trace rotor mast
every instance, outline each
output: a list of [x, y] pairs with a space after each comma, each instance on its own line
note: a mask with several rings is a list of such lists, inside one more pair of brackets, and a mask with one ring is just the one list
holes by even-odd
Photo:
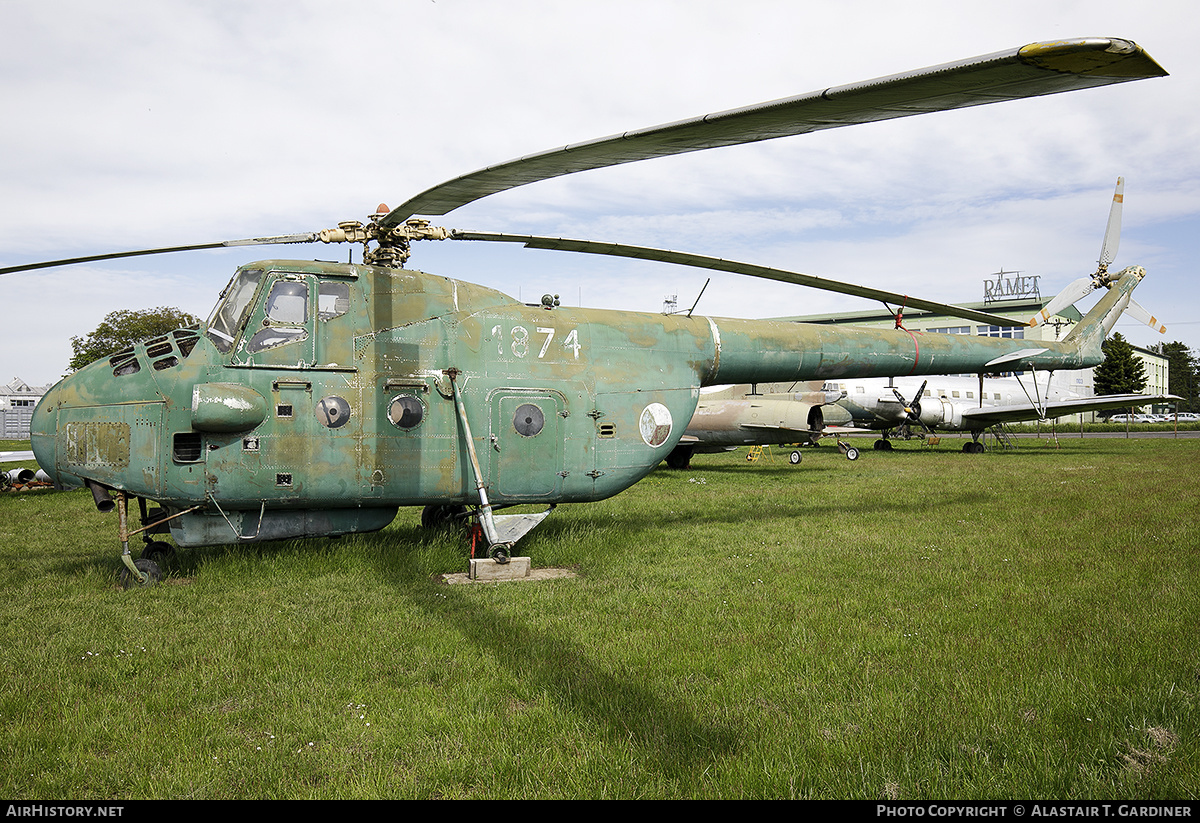
[[359, 221], [346, 221], [339, 223], [337, 228], [320, 231], [317, 236], [320, 241], [326, 243], [337, 243], [346, 242], [363, 244], [363, 263], [370, 265], [398, 268], [402, 268], [411, 255], [411, 243], [415, 240], [444, 240], [451, 236], [450, 230], [432, 225], [430, 221], [420, 218], [411, 218], [400, 224], [392, 225], [381, 222], [389, 212], [387, 205], [381, 203], [365, 224]]

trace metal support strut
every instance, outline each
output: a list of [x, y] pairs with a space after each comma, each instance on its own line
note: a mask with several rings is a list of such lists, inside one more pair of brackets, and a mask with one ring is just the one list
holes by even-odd
[[129, 549], [129, 540], [127, 508], [127, 499], [124, 491], [118, 491], [116, 495], [116, 507], [118, 511], [119, 527], [119, 537], [122, 547], [121, 560], [139, 586], [146, 584], [149, 578], [148, 574], [140, 570], [136, 566]]
[[504, 543], [498, 535], [491, 506], [488, 500], [480, 466], [469, 424], [457, 381], [458, 369], [450, 369], [445, 372], [451, 382], [453, 396], [469, 454], [480, 503], [480, 524], [489, 545], [488, 554], [497, 561], [503, 563], [508, 561], [512, 543]]
[[507, 563], [514, 544], [544, 519], [555, 508], [552, 503], [545, 512], [528, 514], [496, 515], [488, 498], [486, 488], [457, 378], [460, 372], [452, 367], [444, 372], [450, 380], [457, 412], [471, 463], [480, 505], [478, 517], [481, 529], [488, 542], [488, 555], [498, 563]]

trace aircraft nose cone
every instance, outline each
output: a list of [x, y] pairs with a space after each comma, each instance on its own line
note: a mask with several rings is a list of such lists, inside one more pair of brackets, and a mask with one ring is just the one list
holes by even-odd
[[59, 484], [56, 469], [57, 464], [55, 452], [57, 411], [62, 395], [62, 380], [43, 395], [32, 415], [30, 428], [31, 446], [38, 464], [54, 483]]

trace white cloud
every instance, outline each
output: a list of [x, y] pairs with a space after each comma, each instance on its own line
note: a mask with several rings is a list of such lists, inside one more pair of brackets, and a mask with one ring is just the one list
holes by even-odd
[[[592, 172], [507, 192], [460, 209], [444, 220], [450, 226], [640, 243], [762, 263], [943, 300], [978, 300], [982, 279], [1002, 266], [1042, 275], [1045, 292], [1094, 268], [1115, 177], [1126, 176], [1127, 195], [1120, 264], [1139, 262], [1151, 270], [1137, 300], [1166, 319], [1168, 336], [1200, 348], [1200, 303], [1192, 276], [1200, 198], [1197, 145], [1200, 70], [1183, 3], [938, 2], [825, 4], [691, 0], [589, 3], [463, 0], [367, 1], [341, 10], [316, 2], [127, 2], [105, 5], [77, 0], [8, 7], [0, 95], [7, 117], [0, 139], [0, 265], [112, 250], [318, 230], [478, 167], [566, 143], [1059, 37], [1101, 35], [1135, 39], [1172, 73], [1170, 78], [829, 132]], [[63, 372], [72, 335], [84, 335], [110, 310], [173, 304], [204, 316], [236, 265], [257, 256], [243, 249], [0, 277], [0, 379], [52, 380]], [[546, 290], [589, 305], [656, 311], [668, 293], [689, 304], [709, 274], [646, 264], [517, 249], [443, 244], [418, 249], [414, 265], [535, 298]], [[706, 290], [700, 309], [750, 316], [795, 303], [825, 312], [861, 308], [861, 301], [721, 275]], [[1124, 323], [1119, 329], [1140, 345], [1161, 339]], [[269, 255], [343, 256], [325, 249]]]

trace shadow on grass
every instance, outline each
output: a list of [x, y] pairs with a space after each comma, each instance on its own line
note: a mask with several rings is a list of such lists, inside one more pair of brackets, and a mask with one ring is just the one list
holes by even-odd
[[[494, 660], [533, 693], [543, 694], [566, 712], [584, 721], [606, 745], [633, 747], [638, 759], [665, 782], [694, 787], [697, 773], [738, 751], [738, 731], [714, 718], [701, 717], [686, 701], [646, 688], [646, 678], [637, 669], [615, 670], [599, 663], [583, 639], [561, 635], [523, 620], [520, 615], [505, 614], [472, 596], [467, 587], [445, 585], [422, 558], [430, 551], [450, 556], [445, 543], [463, 540], [453, 533], [432, 534], [414, 525], [400, 524], [377, 533], [356, 535], [340, 541], [324, 538], [239, 545], [199, 547], [177, 550], [167, 565], [168, 576], [162, 585], [184, 585], [210, 564], [229, 558], [327, 554], [350, 550], [370, 559], [383, 581], [432, 622], [448, 625], [459, 633], [476, 654]], [[120, 563], [114, 535], [109, 535], [91, 558], [65, 560], [63, 574], [97, 569], [112, 574], [114, 588]], [[463, 545], [461, 557], [464, 567], [469, 553]], [[136, 557], [142, 546], [131, 545]]]
[[651, 767], [664, 777], [682, 785], [694, 785], [696, 775], [715, 760], [732, 755], [737, 747], [738, 733], [719, 722], [699, 717], [687, 703], [645, 688], [639, 671], [612, 671], [596, 662], [582, 643], [530, 625], [515, 615], [501, 614], [474, 599], [464, 586], [447, 586], [427, 579], [409, 554], [402, 554], [388, 566], [380, 566], [393, 585], [433, 620], [450, 622], [470, 644], [502, 665], [530, 689], [542, 693], [566, 711], [589, 722], [610, 744], [635, 744]]

